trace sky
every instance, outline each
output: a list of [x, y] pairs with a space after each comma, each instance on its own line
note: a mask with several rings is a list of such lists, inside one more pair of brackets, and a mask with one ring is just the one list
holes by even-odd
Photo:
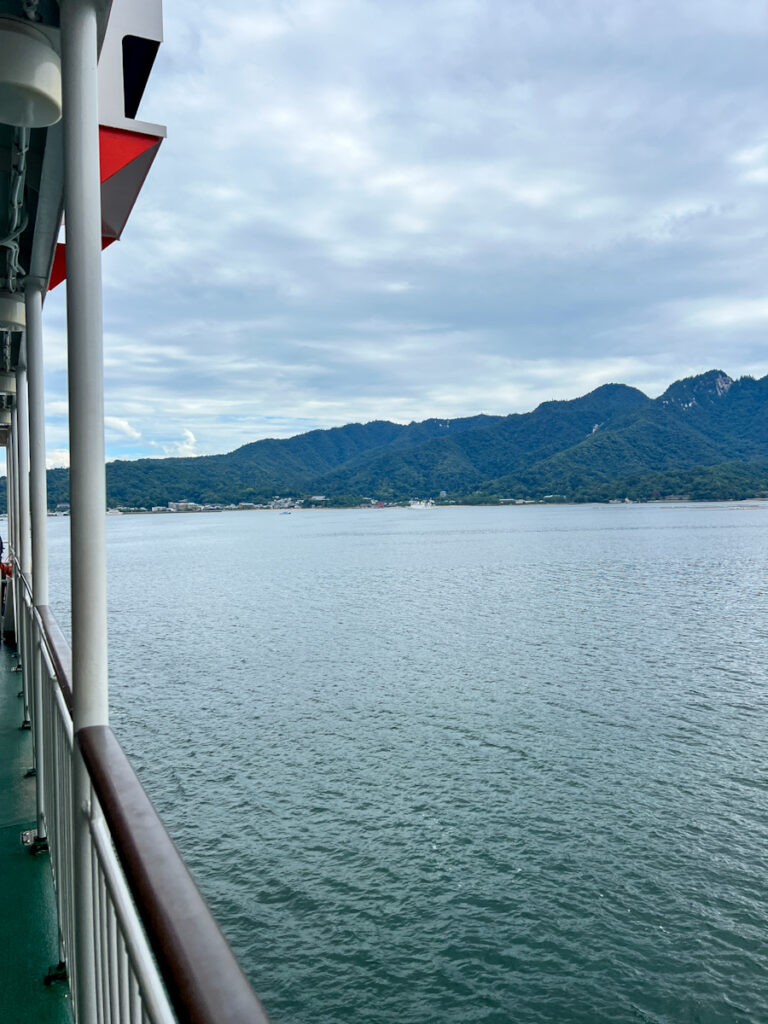
[[[105, 396], [107, 456], [111, 459], [228, 452], [249, 441], [373, 419], [414, 420], [529, 411], [542, 401], [577, 397], [606, 382], [628, 383], [656, 397], [675, 379], [717, 367], [734, 376], [768, 374], [768, 5], [760, 0], [223, 0], [164, 0], [165, 37], [138, 117], [167, 125], [168, 133], [121, 241], [104, 252]], [[48, 465], [68, 464], [64, 292], [52, 291], [45, 306]]]

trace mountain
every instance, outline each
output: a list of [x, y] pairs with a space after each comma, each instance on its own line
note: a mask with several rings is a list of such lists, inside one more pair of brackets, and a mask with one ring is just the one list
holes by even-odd
[[509, 415], [464, 431], [452, 430], [449, 435], [436, 436], [405, 452], [389, 449], [366, 453], [366, 457], [344, 465], [321, 477], [316, 484], [322, 494], [362, 493], [377, 497], [396, 498], [419, 494], [436, 496], [440, 491], [467, 494], [500, 474], [519, 471], [580, 442], [594, 431], [619, 422], [627, 415], [647, 404], [650, 400], [638, 390], [624, 385], [608, 384], [576, 400], [544, 403], [531, 413]]
[[[381, 421], [313, 431], [292, 438], [259, 440], [225, 455], [112, 462], [107, 465], [108, 504], [147, 507], [184, 499], [204, 503], [260, 502], [279, 494], [301, 497], [320, 493], [339, 503], [353, 503], [363, 497], [390, 500], [438, 496], [442, 490], [453, 500], [539, 499], [552, 495], [571, 500], [604, 500], [626, 496], [639, 499], [675, 494], [706, 498], [742, 497], [768, 491], [768, 378], [733, 380], [721, 370], [716, 370], [675, 382], [655, 401], [626, 384], [607, 384], [576, 400], [544, 402], [530, 413], [501, 416], [482, 415], [452, 420], [431, 419], [404, 425]], [[67, 501], [68, 471], [49, 471], [49, 505]]]
[[[108, 502], [112, 505], [142, 506], [148, 507], [186, 498], [203, 503], [257, 500], [279, 493], [303, 493], [313, 489], [315, 479], [340, 465], [354, 462], [368, 452], [391, 446], [403, 451], [434, 437], [471, 428], [494, 417], [479, 416], [456, 421], [430, 420], [405, 426], [384, 421], [313, 431], [287, 439], [269, 439], [251, 443], [225, 455], [110, 462], [106, 467]], [[49, 506], [68, 501], [68, 471], [53, 470], [48, 473]]]
[[[629, 497], [646, 498], [665, 494], [694, 492], [695, 497], [740, 497], [768, 489], [768, 481], [763, 483], [764, 463], [768, 458], [768, 377], [758, 381], [746, 376], [735, 382], [720, 370], [676, 382], [665, 393], [620, 423], [598, 432], [532, 467], [530, 472], [508, 474], [484, 484], [483, 492], [529, 491], [539, 496], [544, 493], [563, 493], [576, 500], [583, 496], [595, 498], [620, 496], [623, 489]], [[733, 479], [733, 488], [720, 486], [728, 479]], [[734, 479], [733, 466], [742, 467]]]

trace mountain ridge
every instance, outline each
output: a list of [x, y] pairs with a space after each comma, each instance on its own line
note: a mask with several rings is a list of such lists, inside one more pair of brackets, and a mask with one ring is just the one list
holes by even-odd
[[[415, 497], [466, 501], [541, 500], [556, 494], [562, 501], [609, 500], [626, 496], [637, 500], [682, 493], [697, 497], [743, 497], [768, 491], [768, 377], [733, 379], [720, 369], [674, 381], [656, 400], [625, 384], [608, 383], [574, 399], [545, 401], [529, 412], [395, 423], [380, 420], [315, 430], [286, 439], [262, 439], [222, 455], [110, 462], [106, 466], [108, 503], [112, 506], [149, 507], [183, 499], [203, 503], [263, 502], [278, 494], [302, 498], [322, 494], [332, 503], [353, 504], [362, 499], [400, 501]], [[68, 471], [50, 470], [48, 476], [49, 506], [67, 502]]]

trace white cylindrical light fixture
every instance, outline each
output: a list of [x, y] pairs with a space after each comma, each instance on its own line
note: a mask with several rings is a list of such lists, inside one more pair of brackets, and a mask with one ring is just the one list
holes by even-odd
[[14, 331], [19, 331], [24, 329], [26, 325], [26, 313], [25, 302], [23, 293], [15, 293], [0, 291], [0, 329]]
[[10, 125], [34, 128], [48, 127], [60, 120], [62, 111], [61, 68], [60, 58], [47, 36], [27, 22], [0, 16], [0, 122]]

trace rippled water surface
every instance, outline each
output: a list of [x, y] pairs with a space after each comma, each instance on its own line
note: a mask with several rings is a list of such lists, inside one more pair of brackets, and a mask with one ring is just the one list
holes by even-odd
[[[276, 1024], [477, 1023], [768, 1022], [768, 769], [766, 698], [768, 639], [768, 506], [553, 507], [303, 512], [109, 518], [112, 723]], [[51, 520], [53, 589], [57, 615], [67, 620], [66, 519]]]

